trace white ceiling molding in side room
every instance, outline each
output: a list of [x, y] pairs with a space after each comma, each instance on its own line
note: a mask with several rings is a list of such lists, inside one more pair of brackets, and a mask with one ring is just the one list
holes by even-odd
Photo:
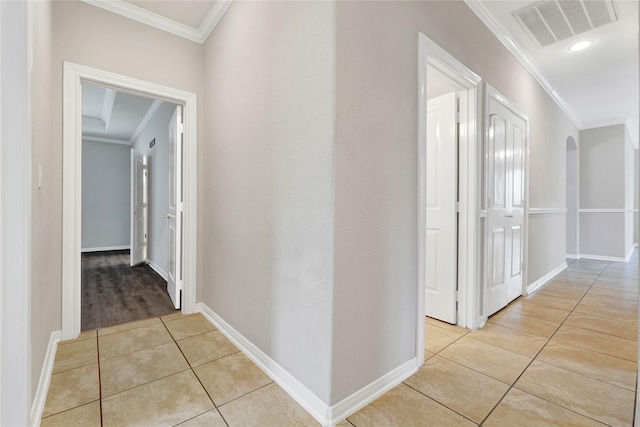
[[582, 121], [559, 94], [554, 86], [545, 75], [530, 55], [513, 39], [502, 25], [497, 21], [492, 16], [481, 2], [470, 0], [464, 0], [466, 4], [505, 46], [538, 82], [549, 95], [567, 115], [576, 127], [580, 129], [584, 127]]
[[131, 146], [131, 142], [129, 141], [111, 138], [102, 137], [87, 135], [82, 134], [82, 140], [85, 141], [89, 141], [105, 143], [119, 144], [124, 145]]
[[162, 104], [162, 101], [156, 99], [153, 102], [135, 130], [131, 137], [130, 142], [132, 145], [137, 140], [140, 135], [154, 116]]
[[159, 29], [187, 39], [201, 44], [205, 42], [208, 37], [222, 18], [233, 0], [222, 0], [216, 1], [199, 28], [195, 28], [126, 2], [122, 0], [82, 0], [84, 2]]
[[113, 111], [113, 106], [115, 101], [116, 95], [116, 91], [112, 89], [105, 88], [105, 94], [103, 99], [103, 103], [101, 117], [104, 124], [104, 133], [108, 132], [112, 113]]

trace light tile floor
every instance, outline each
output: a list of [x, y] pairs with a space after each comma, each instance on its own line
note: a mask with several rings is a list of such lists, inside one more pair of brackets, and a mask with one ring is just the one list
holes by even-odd
[[[341, 427], [388, 426], [631, 426], [636, 388], [638, 321], [638, 267], [636, 253], [630, 264], [585, 260], [576, 261], [537, 292], [517, 300], [491, 318], [482, 330], [470, 331], [426, 318], [425, 364], [417, 373], [341, 423]], [[176, 314], [83, 333], [80, 338], [59, 344], [41, 426], [49, 426], [293, 426], [318, 425], [305, 411], [202, 316]]]

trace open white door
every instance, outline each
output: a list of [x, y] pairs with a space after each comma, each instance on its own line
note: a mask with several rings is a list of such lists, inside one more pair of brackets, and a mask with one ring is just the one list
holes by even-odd
[[147, 255], [147, 242], [148, 238], [147, 211], [148, 207], [147, 200], [147, 182], [148, 177], [147, 160], [146, 156], [134, 150], [131, 150], [131, 214], [130, 237], [130, 265], [132, 266], [140, 264], [146, 261]]
[[495, 313], [523, 293], [524, 247], [525, 170], [526, 162], [526, 121], [491, 96], [489, 103], [490, 125], [487, 149], [488, 171], [488, 259], [487, 316]]
[[425, 280], [425, 315], [453, 324], [457, 324], [456, 291], [457, 251], [457, 215], [456, 211], [457, 193], [457, 152], [456, 93], [454, 92], [427, 101], [426, 188], [426, 216], [427, 222]]
[[169, 182], [170, 188], [168, 213], [163, 216], [168, 220], [169, 240], [169, 262], [167, 286], [167, 290], [176, 309], [181, 308], [182, 279], [182, 246], [183, 212], [182, 169], [183, 141], [183, 121], [182, 106], [177, 106], [169, 125]]

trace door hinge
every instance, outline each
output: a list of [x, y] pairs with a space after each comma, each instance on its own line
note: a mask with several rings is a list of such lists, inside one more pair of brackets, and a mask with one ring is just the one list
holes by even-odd
[[455, 301], [458, 302], [460, 301], [459, 296], [459, 292], [457, 289], [455, 292]]
[[456, 203], [455, 210], [456, 208], [456, 213], [460, 213], [461, 209], [461, 202], [457, 201]]

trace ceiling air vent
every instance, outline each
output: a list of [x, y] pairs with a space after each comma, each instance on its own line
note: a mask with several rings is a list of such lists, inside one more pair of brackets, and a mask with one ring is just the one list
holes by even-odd
[[617, 21], [614, 7], [611, 0], [545, 0], [528, 6], [513, 13], [516, 18], [537, 42], [542, 47], [552, 44], [611, 22]]

